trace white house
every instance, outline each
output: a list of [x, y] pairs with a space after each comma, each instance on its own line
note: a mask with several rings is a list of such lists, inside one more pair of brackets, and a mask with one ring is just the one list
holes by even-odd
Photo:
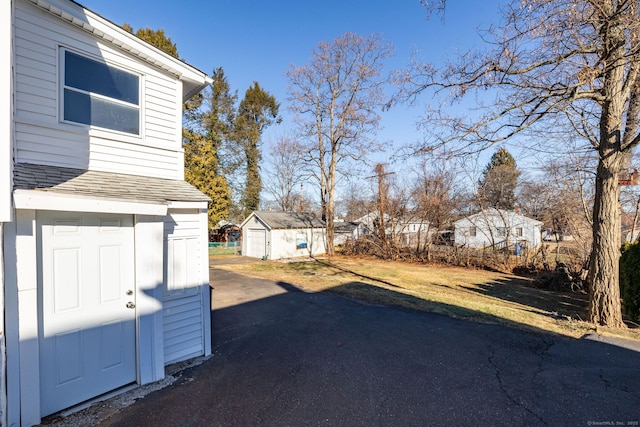
[[[434, 230], [430, 230], [430, 222], [417, 218], [395, 218], [385, 213], [385, 232], [387, 236], [395, 238], [398, 243], [402, 246], [409, 246], [417, 244], [420, 241], [424, 242]], [[379, 216], [379, 212], [371, 212], [353, 221], [362, 225], [366, 232], [360, 235], [372, 234], [376, 234], [380, 226]]]
[[241, 225], [242, 231], [242, 255], [264, 259], [275, 260], [289, 258], [314, 256], [326, 253], [326, 228], [324, 222], [310, 215], [298, 213], [255, 211], [246, 218]]
[[370, 233], [363, 223], [359, 222], [351, 221], [334, 221], [334, 243], [337, 247], [339, 245], [343, 245], [350, 239], [357, 239], [361, 237]]
[[541, 243], [541, 227], [543, 223], [512, 211], [490, 208], [454, 222], [454, 234], [455, 244], [472, 248], [478, 248], [494, 246], [501, 247], [507, 246], [512, 247], [517, 243], [520, 247], [537, 248]]
[[0, 284], [3, 288], [3, 346], [2, 417], [0, 424], [9, 426], [38, 424], [45, 416], [116, 390], [163, 379], [165, 365], [211, 352], [210, 311], [207, 240], [207, 197], [183, 180], [183, 151], [181, 145], [181, 104], [212, 81], [206, 74], [158, 50], [95, 13], [70, 0], [9, 0], [0, 2], [0, 210], [1, 252]]

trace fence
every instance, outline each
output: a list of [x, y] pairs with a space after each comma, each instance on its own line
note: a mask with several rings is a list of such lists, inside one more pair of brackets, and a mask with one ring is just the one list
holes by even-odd
[[240, 242], [209, 242], [209, 256], [222, 255], [241, 255], [241, 246]]

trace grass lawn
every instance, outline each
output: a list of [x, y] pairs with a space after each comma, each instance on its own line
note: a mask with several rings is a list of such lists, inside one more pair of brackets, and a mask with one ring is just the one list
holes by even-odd
[[536, 331], [577, 337], [596, 332], [640, 341], [640, 330], [633, 328], [625, 330], [612, 330], [601, 328], [585, 322], [587, 310], [587, 295], [572, 293], [553, 292], [535, 288], [531, 280], [513, 275], [483, 270], [402, 262], [394, 262], [371, 259], [336, 256], [328, 260], [291, 262], [261, 261], [239, 264], [223, 264], [215, 266], [250, 275], [290, 283], [307, 292], [334, 292], [371, 303], [396, 305], [480, 321], [498, 323]]

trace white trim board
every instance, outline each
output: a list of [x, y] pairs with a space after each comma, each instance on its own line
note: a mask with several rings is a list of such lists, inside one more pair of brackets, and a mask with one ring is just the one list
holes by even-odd
[[121, 200], [117, 200], [81, 197], [77, 196], [34, 190], [14, 190], [14, 201], [16, 209], [50, 210], [61, 211], [90, 212], [97, 212], [163, 216], [167, 214], [168, 205], [164, 204], [141, 203]]

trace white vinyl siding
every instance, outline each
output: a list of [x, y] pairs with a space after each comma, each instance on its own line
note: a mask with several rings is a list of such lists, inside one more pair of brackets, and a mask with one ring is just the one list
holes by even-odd
[[202, 269], [207, 267], [208, 260], [203, 260], [200, 254], [201, 238], [198, 212], [180, 211], [171, 213], [165, 220], [165, 254], [167, 261], [165, 265], [163, 317], [164, 341], [164, 354], [165, 364], [173, 363], [204, 354], [204, 336], [202, 302], [201, 284]]
[[[517, 242], [526, 242], [528, 248], [536, 248], [541, 242], [540, 229], [542, 222], [517, 214], [512, 211], [498, 211], [494, 209], [489, 209], [483, 212], [459, 220], [454, 223], [454, 234], [455, 244], [475, 248], [487, 247], [507, 243], [511, 246]], [[476, 233], [470, 233], [475, 229]]]
[[[274, 260], [297, 257], [306, 257], [318, 255], [326, 253], [326, 231], [322, 228], [309, 228], [307, 229], [279, 229], [271, 230], [269, 234], [270, 248], [269, 257]], [[306, 245], [305, 247], [298, 247], [297, 243], [304, 238]]]
[[[174, 179], [183, 179], [183, 154], [181, 146], [181, 112], [182, 84], [176, 78], [123, 53], [69, 24], [63, 22], [27, 2], [15, 2], [15, 106], [16, 162], [46, 164], [75, 168], [127, 173]], [[61, 48], [68, 48], [75, 52], [95, 58], [141, 75], [141, 123], [140, 136], [130, 136], [116, 132], [64, 123], [60, 123], [59, 92], [60, 73], [58, 56]]]
[[185, 360], [202, 355], [203, 350], [202, 304], [200, 298], [200, 294], [189, 298], [184, 298], [169, 300], [165, 300], [163, 309], [164, 317], [163, 327], [164, 331], [163, 339], [164, 353], [164, 361], [165, 365]]

